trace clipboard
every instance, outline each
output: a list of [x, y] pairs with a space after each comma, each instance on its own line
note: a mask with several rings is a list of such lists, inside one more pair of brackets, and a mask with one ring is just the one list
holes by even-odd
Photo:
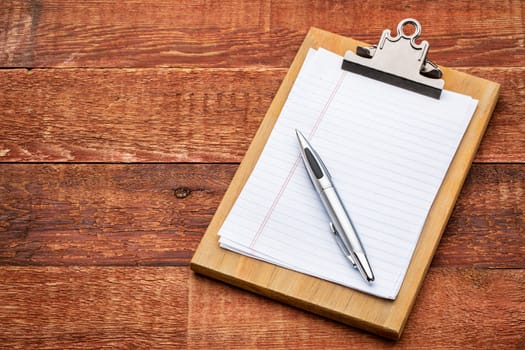
[[[291, 89], [309, 49], [322, 47], [343, 56], [348, 51], [362, 53], [365, 57], [377, 49], [355, 40], [311, 27], [264, 118], [249, 148], [192, 259], [190, 266], [193, 271], [279, 301], [352, 326], [392, 339], [399, 339], [454, 206], [497, 101], [499, 90], [499, 84], [450, 69], [436, 66], [426, 60], [425, 42], [419, 44], [424, 53], [420, 58], [420, 68], [432, 71], [433, 79], [443, 77], [445, 89], [468, 95], [479, 100], [478, 105], [433, 204], [424, 226], [397, 298], [393, 301], [379, 298], [339, 285], [226, 250], [219, 247], [217, 233], [254, 168]], [[439, 86], [430, 87], [435, 95]], [[351, 61], [350, 55], [345, 55], [345, 61]], [[441, 72], [434, 72], [435, 67]], [[369, 67], [373, 65], [361, 64]], [[400, 82], [387, 82], [395, 84]]]

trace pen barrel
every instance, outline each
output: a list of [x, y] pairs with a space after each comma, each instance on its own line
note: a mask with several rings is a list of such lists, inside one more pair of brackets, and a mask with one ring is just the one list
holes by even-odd
[[361, 242], [349, 215], [338, 193], [334, 187], [330, 186], [322, 189], [319, 192], [320, 197], [326, 211], [345, 246], [351, 251], [365, 253]]
[[345, 207], [333, 185], [323, 187], [319, 194], [326, 210], [337, 233], [336, 234], [347, 249], [351, 256], [351, 260], [354, 265], [359, 271], [362, 277], [368, 282], [372, 282], [375, 278], [358, 235]]

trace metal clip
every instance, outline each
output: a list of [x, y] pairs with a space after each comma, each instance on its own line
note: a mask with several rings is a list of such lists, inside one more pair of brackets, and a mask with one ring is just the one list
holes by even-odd
[[357, 266], [355, 262], [347, 248], [343, 242], [335, 228], [335, 227], [331, 221], [329, 224], [331, 232], [333, 233], [337, 244], [344, 253], [344, 254], [349, 260], [352, 263], [353, 267], [357, 269]]
[[[356, 52], [347, 51], [343, 59], [342, 69], [362, 75], [393, 85], [431, 97], [439, 99], [444, 85], [441, 71], [436, 65], [426, 58], [429, 47], [428, 41], [424, 40], [419, 44], [415, 42], [421, 33], [421, 25], [416, 19], [408, 18], [401, 21], [397, 27], [397, 36], [392, 37], [389, 29], [384, 30], [378, 45], [366, 47], [358, 46]], [[415, 28], [415, 32], [408, 36], [404, 31], [404, 27], [411, 23]]]

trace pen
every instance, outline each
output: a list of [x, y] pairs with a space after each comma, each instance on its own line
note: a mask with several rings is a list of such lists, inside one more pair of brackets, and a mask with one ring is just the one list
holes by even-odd
[[350, 260], [354, 267], [358, 270], [365, 281], [370, 282], [374, 281], [374, 275], [367, 258], [365, 251], [349, 216], [335, 188], [329, 173], [320, 157], [308, 141], [300, 131], [296, 129], [296, 133], [301, 150], [301, 156], [309, 176], [331, 221], [329, 225], [337, 243], [345, 256]]

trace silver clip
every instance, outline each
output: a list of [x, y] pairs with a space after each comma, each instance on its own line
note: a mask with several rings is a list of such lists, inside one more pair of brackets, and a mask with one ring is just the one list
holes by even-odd
[[[356, 52], [347, 51], [343, 59], [342, 69], [349, 71], [434, 98], [439, 99], [444, 85], [441, 71], [436, 65], [426, 58], [429, 47], [428, 41], [424, 40], [419, 44], [415, 42], [421, 33], [421, 25], [416, 19], [408, 18], [401, 21], [397, 27], [397, 36], [392, 37], [389, 29], [384, 30], [378, 45], [367, 47], [358, 46]], [[415, 27], [415, 32], [409, 35], [404, 32], [404, 27], [410, 24]]]
[[340, 237], [335, 228], [335, 227], [331, 221], [329, 224], [331, 232], [333, 233], [336, 241], [341, 250], [343, 251], [345, 256], [349, 259], [352, 264], [354, 268], [358, 268], [350, 253]]

